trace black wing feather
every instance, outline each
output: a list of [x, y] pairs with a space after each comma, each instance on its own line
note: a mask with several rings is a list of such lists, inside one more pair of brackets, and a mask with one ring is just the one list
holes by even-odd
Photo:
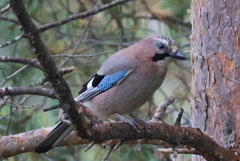
[[83, 87], [78, 94], [79, 95], [87, 90], [87, 86], [89, 82], [90, 82], [92, 78], [94, 78], [92, 82], [92, 87], [96, 87], [101, 81], [104, 77], [106, 75], [100, 75], [96, 74], [94, 75], [83, 85], [81, 86]]

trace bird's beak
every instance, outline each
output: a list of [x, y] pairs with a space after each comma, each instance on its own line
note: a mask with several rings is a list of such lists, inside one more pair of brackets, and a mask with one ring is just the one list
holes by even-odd
[[178, 51], [175, 53], [169, 53], [169, 55], [172, 59], [173, 58], [181, 60], [186, 60], [187, 58], [185, 55]]

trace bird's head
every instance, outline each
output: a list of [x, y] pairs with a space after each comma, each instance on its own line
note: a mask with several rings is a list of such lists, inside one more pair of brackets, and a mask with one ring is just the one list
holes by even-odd
[[184, 60], [188, 58], [185, 55], [178, 51], [178, 47], [176, 46], [174, 41], [170, 38], [160, 35], [157, 36], [154, 36], [148, 37], [153, 40], [151, 42], [154, 47], [155, 52], [151, 54], [155, 54], [151, 57], [154, 62], [156, 62], [162, 60], [163, 60], [167, 57], [169, 57], [177, 59]]

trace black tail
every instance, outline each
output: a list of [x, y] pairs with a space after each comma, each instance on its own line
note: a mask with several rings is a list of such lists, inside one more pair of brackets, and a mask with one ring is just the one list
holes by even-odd
[[64, 120], [64, 121], [59, 122], [56, 126], [47, 136], [43, 141], [39, 143], [35, 149], [35, 152], [40, 153], [44, 153], [55, 147], [73, 130], [73, 127], [71, 123], [67, 121]]

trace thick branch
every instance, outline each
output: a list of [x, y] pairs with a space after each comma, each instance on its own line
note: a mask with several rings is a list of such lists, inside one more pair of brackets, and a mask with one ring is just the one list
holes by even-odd
[[[30, 44], [33, 49], [34, 53], [36, 56], [43, 69], [45, 75], [48, 80], [58, 95], [61, 106], [70, 117], [72, 121], [73, 125], [78, 125], [76, 129], [82, 129], [83, 125], [80, 124], [83, 118], [83, 116], [76, 111], [75, 107], [75, 103], [68, 85], [64, 79], [63, 78], [59, 70], [56, 66], [51, 57], [50, 54], [46, 48], [40, 37], [39, 32], [37, 28], [34, 24], [31, 18], [21, 0], [10, 0], [10, 6], [14, 12], [22, 26], [24, 32], [29, 41]], [[83, 136], [87, 135], [85, 131], [81, 131]]]
[[44, 25], [38, 28], [40, 32], [43, 32], [51, 28], [57, 27], [65, 24], [71, 21], [78, 19], [82, 19], [92, 15], [94, 15], [100, 12], [113, 7], [117, 5], [122, 4], [128, 1], [131, 1], [129, 0], [117, 0], [112, 2], [96, 8], [96, 7], [88, 11], [80, 13], [73, 15], [70, 16], [70, 17], [63, 20], [58, 21]]
[[[207, 160], [216, 161], [230, 161], [237, 161], [237, 156], [230, 151], [217, 145], [213, 140], [203, 133], [200, 130], [188, 127], [181, 127], [174, 125], [168, 125], [164, 123], [158, 122], [148, 122], [149, 128], [150, 133], [146, 133], [144, 128], [140, 123], [138, 126], [139, 132], [133, 129], [129, 124], [116, 122], [114, 123], [100, 123], [92, 127], [90, 131], [92, 135], [88, 140], [94, 140], [98, 143], [113, 139], [119, 140], [119, 139], [127, 143], [126, 141], [130, 141], [135, 143], [139, 142], [142, 144], [147, 144], [149, 143], [158, 145], [161, 144], [162, 146], [162, 142], [155, 140], [161, 140], [169, 143], [175, 146], [180, 145], [184, 145], [189, 148], [193, 148], [201, 155]], [[20, 134], [0, 137], [0, 155], [4, 157], [8, 157], [22, 153], [26, 152], [33, 151], [35, 146], [42, 140], [46, 137], [46, 136], [53, 128], [44, 128], [38, 130], [27, 132]], [[84, 144], [89, 143], [89, 141], [79, 139], [75, 133], [71, 133], [60, 145], [61, 146]], [[129, 131], [125, 133], [119, 131]], [[143, 139], [140, 142], [139, 139]]]
[[[181, 127], [174, 125], [168, 125], [163, 123], [157, 122], [149, 122], [150, 134], [145, 132], [144, 126], [138, 127], [140, 132], [138, 134], [135, 129], [134, 131], [130, 125], [126, 125], [119, 123], [112, 124], [110, 123], [103, 124], [93, 127], [93, 133], [91, 140], [99, 141], [100, 142], [104, 140], [111, 139], [120, 139], [124, 141], [132, 140], [141, 139], [161, 140], [171, 144], [174, 146], [181, 145], [185, 145], [191, 148], [193, 148], [202, 156], [207, 160], [216, 161], [222, 160], [223, 161], [228, 161], [230, 160], [237, 161], [237, 157], [234, 153], [227, 149], [221, 147], [209, 137], [200, 131], [200, 130], [188, 127]], [[128, 131], [128, 133], [121, 133], [118, 131]]]
[[57, 99], [58, 98], [56, 93], [52, 90], [44, 88], [40, 88], [26, 87], [1, 87], [0, 90], [0, 97], [7, 96], [5, 95], [13, 96], [27, 94], [35, 95], [39, 95], [49, 97], [55, 99]]
[[[38, 143], [42, 141], [47, 135], [49, 133], [53, 130], [54, 127], [47, 127], [49, 128], [44, 128], [36, 130], [26, 132], [14, 135], [12, 135], [4, 136], [0, 137], [0, 157], [1, 155], [4, 159], [5, 158], [9, 157], [28, 152], [32, 152]], [[59, 146], [67, 146], [72, 145], [89, 144], [90, 142], [91, 141], [85, 139], [81, 139], [77, 136], [76, 132], [72, 132], [61, 142]], [[169, 148], [170, 148], [169, 144], [166, 143], [158, 140], [141, 140], [135, 141], [129, 141], [125, 143], [131, 144], [135, 144], [139, 143], [144, 144], [148, 144], [160, 146], [165, 146]], [[105, 143], [111, 146], [115, 145], [119, 139], [115, 139]]]

